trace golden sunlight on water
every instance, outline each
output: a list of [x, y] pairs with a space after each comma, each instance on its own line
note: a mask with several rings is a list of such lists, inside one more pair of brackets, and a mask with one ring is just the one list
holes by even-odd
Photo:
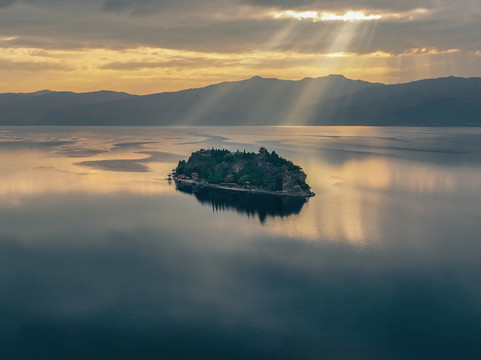
[[369, 243], [371, 245], [380, 239], [377, 224], [378, 214], [374, 212], [365, 212], [364, 209], [368, 201], [373, 206], [374, 199], [370, 199], [362, 194], [343, 191], [333, 191], [329, 194], [322, 194], [322, 199], [319, 201], [310, 201], [303, 210], [302, 214], [293, 216], [286, 219], [278, 218], [272, 219], [272, 226], [279, 235], [284, 235], [309, 241], [317, 241], [320, 239], [336, 242], [347, 241], [349, 244], [361, 247]]
[[[255, 151], [261, 144], [302, 166], [308, 176], [307, 180], [316, 194], [298, 212], [284, 216], [268, 216], [262, 223], [262, 229], [276, 236], [286, 236], [303, 241], [317, 241], [346, 242], [357, 247], [374, 246], [388, 239], [382, 224], [386, 223], [385, 214], [401, 203], [420, 214], [419, 201], [436, 201], [437, 206], [447, 206], [452, 196], [460, 196], [481, 190], [480, 169], [470, 163], [463, 165], [454, 154], [439, 152], [437, 147], [421, 148], [415, 134], [382, 130], [378, 128], [246, 128], [192, 129], [188, 128], [146, 129], [96, 129], [86, 132], [72, 134], [61, 131], [53, 134], [24, 130], [1, 132], [0, 153], [0, 200], [4, 206], [17, 207], [36, 197], [53, 197], [71, 194], [90, 196], [120, 195], [127, 194], [149, 197], [182, 196], [164, 179], [178, 161], [199, 148], [220, 147]], [[193, 195], [181, 194], [190, 204], [189, 209], [195, 217], [196, 210], [206, 206], [212, 207], [212, 213], [203, 216], [219, 216], [212, 204], [198, 202]], [[218, 222], [218, 227], [231, 226], [241, 214], [236, 212], [234, 203], [232, 208], [221, 208], [223, 218], [229, 225]], [[251, 213], [249, 220], [235, 225], [248, 231], [261, 231]], [[409, 218], [409, 210], [399, 215]]]
[[348, 186], [370, 190], [384, 190], [395, 189], [412, 193], [439, 192], [451, 192], [458, 186], [456, 174], [449, 171], [443, 171], [442, 167], [430, 164], [421, 164], [409, 161], [401, 160], [393, 162], [381, 157], [377, 158], [370, 158], [362, 160], [349, 161], [343, 164], [341, 168], [337, 169], [337, 173], [333, 179], [337, 185], [345, 184]]
[[[3, 204], [18, 205], [24, 200], [37, 196], [49, 195], [53, 196], [71, 193], [83, 193], [87, 195], [126, 193], [145, 195], [158, 195], [175, 192], [174, 186], [169, 186], [165, 178], [182, 155], [156, 152], [157, 148], [149, 148], [149, 144], [161, 142], [167, 148], [180, 139], [162, 136], [153, 141], [152, 133], [146, 132], [139, 138], [134, 135], [129, 137], [122, 133], [114, 135], [92, 133], [86, 137], [78, 136], [62, 133], [48, 136], [27, 132], [14, 135], [7, 131], [1, 134], [5, 141], [0, 143], [0, 168], [0, 200]], [[190, 142], [202, 139], [189, 135]], [[178, 146], [180, 151], [194, 145]]]
[[53, 158], [41, 157], [38, 153], [26, 152], [15, 152], [2, 157], [2, 165], [3, 170], [0, 176], [0, 198], [3, 204], [17, 205], [24, 200], [36, 196], [50, 195], [52, 196], [71, 193], [83, 193], [90, 195], [124, 193], [131, 193], [145, 195], [159, 195], [171, 192], [174, 190], [162, 176], [168, 173], [172, 168], [172, 164], [157, 164], [149, 166], [152, 172], [127, 172], [121, 173], [113, 171], [103, 171], [74, 165], [71, 158]]
[[446, 196], [455, 192], [464, 186], [468, 188], [479, 187], [476, 175], [480, 171], [468, 168], [462, 171], [473, 176], [461, 177], [455, 172], [439, 165], [402, 160], [393, 161], [388, 158], [374, 157], [346, 161], [341, 164], [329, 164], [321, 158], [312, 160], [305, 168], [310, 168], [308, 181], [318, 195], [307, 203], [301, 214], [284, 219], [272, 219], [272, 225], [279, 234], [287, 234], [300, 237], [312, 241], [319, 239], [328, 239], [335, 242], [346, 241], [357, 246], [372, 245], [382, 240], [383, 235], [380, 231], [380, 222], [390, 197], [413, 198], [420, 196]]

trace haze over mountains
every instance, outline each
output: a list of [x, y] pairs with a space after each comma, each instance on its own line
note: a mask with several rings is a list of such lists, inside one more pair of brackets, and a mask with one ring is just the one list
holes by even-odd
[[42, 91], [25, 94], [0, 94], [0, 125], [356, 125], [397, 126], [481, 126], [481, 78], [466, 78], [452, 77], [424, 80], [403, 84], [387, 85], [347, 79], [340, 74], [315, 79], [309, 78], [298, 81], [271, 79], [256, 77], [242, 81], [221, 83], [202, 88], [140, 96], [108, 91], [82, 93]]

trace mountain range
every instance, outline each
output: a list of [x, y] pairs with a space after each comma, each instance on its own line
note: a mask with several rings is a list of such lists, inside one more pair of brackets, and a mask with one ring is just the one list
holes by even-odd
[[201, 88], [139, 96], [121, 92], [103, 91], [86, 93], [60, 92], [45, 90], [32, 93], [0, 93], [0, 125], [180, 125], [362, 125], [385, 126], [481, 126], [481, 78], [469, 78], [451, 77], [422, 80], [408, 83], [388, 85], [348, 79], [341, 75], [330, 75], [322, 78], [307, 78], [296, 81], [254, 77], [248, 80], [221, 83]]

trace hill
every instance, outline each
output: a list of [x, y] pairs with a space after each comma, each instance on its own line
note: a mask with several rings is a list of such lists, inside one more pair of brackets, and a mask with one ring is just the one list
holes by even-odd
[[445, 78], [422, 80], [404, 84], [398, 84], [366, 89], [328, 102], [324, 101], [316, 105], [311, 111], [313, 115], [308, 122], [315, 125], [373, 125], [384, 126], [388, 125], [417, 126], [481, 126], [481, 78], [465, 78], [450, 77]]
[[288, 112], [294, 114], [318, 103], [320, 98], [327, 99], [347, 95], [364, 88], [377, 85], [366, 82], [349, 80], [341, 76], [330, 76], [322, 78], [294, 81], [262, 78], [256, 77], [241, 81], [220, 83], [203, 88], [133, 97], [116, 101], [70, 107], [57, 108], [44, 113], [40, 123], [54, 125], [182, 125], [276, 125], [282, 122]]
[[179, 162], [174, 174], [174, 178], [178, 186], [188, 186], [216, 188], [239, 191], [252, 192], [266, 191], [273, 194], [284, 195], [291, 195], [309, 197], [314, 195], [306, 181], [306, 175], [299, 166], [295, 165], [290, 161], [281, 157], [274, 152], [270, 153], [262, 146], [258, 153], [238, 151], [234, 153], [224, 149], [212, 149], [208, 150], [202, 149], [191, 154], [187, 161], [183, 160]]
[[325, 77], [295, 81], [254, 77], [247, 80], [221, 83], [202, 88], [140, 96], [105, 91], [82, 94], [44, 91], [27, 94], [0, 94], [0, 125], [361, 125], [396, 126], [481, 126], [481, 78], [462, 78], [456, 77], [422, 80], [409, 83], [388, 85], [348, 79], [341, 75], [332, 75]]
[[[91, 106], [96, 104], [134, 97], [126, 93], [109, 91], [101, 91], [84, 93], [64, 92], [56, 92], [45, 90], [36, 92], [19, 94], [11, 93], [0, 94], [0, 125], [51, 125], [53, 120], [48, 114], [84, 105]], [[82, 125], [81, 122], [74, 125]]]

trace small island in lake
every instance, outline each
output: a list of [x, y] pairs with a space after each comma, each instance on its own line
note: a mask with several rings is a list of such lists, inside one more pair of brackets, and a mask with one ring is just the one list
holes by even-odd
[[191, 154], [188, 160], [179, 161], [177, 168], [173, 172], [173, 177], [178, 187], [190, 187], [194, 190], [204, 188], [221, 189], [219, 190], [269, 194], [281, 196], [287, 196], [310, 197], [315, 195], [305, 181], [307, 176], [300, 167], [281, 157], [274, 151], [270, 152], [262, 146], [257, 153], [241, 151], [232, 152], [225, 149], [202, 149]]

